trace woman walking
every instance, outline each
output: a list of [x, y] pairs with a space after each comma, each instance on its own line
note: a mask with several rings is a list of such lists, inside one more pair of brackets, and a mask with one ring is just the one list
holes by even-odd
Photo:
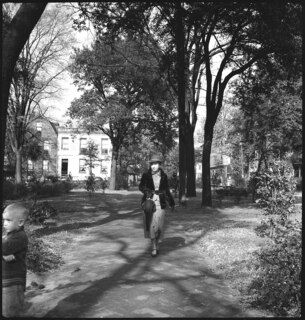
[[170, 207], [174, 210], [175, 203], [169, 189], [167, 176], [164, 171], [160, 167], [163, 159], [158, 155], [154, 154], [150, 160], [150, 168], [147, 172], [143, 174], [139, 186], [139, 190], [144, 194], [142, 200], [142, 207], [144, 207], [147, 199], [152, 199], [155, 205], [152, 213], [143, 215], [144, 229], [144, 236], [151, 239], [152, 250], [151, 255], [154, 257], [158, 255], [159, 251], [159, 241], [163, 239], [164, 233], [164, 221], [166, 205], [166, 201], [168, 202]]

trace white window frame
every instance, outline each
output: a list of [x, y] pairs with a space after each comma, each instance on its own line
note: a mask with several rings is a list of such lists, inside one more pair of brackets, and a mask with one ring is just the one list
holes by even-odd
[[43, 147], [45, 151], [46, 150], [49, 151], [50, 149], [50, 143], [47, 139], [46, 141], [45, 139]]
[[32, 160], [28, 159], [27, 163], [27, 167], [28, 171], [33, 171], [34, 169], [34, 164]]
[[42, 122], [37, 122], [36, 125], [36, 131], [41, 132], [42, 130]]
[[86, 172], [85, 159], [79, 159], [79, 173], [81, 173], [85, 174]]
[[88, 148], [88, 143], [87, 138], [80, 138], [80, 153], [81, 153]]
[[101, 154], [104, 155], [108, 155], [109, 153], [109, 149], [104, 147], [105, 144], [108, 145], [108, 141], [110, 141], [106, 138], [102, 138], [101, 141]]
[[[61, 140], [61, 149], [64, 150], [69, 150], [69, 137], [62, 137]], [[64, 143], [65, 140], [65, 145]]]
[[108, 174], [108, 167], [106, 166], [102, 166], [101, 164], [101, 168], [100, 173], [103, 174]]
[[43, 160], [43, 171], [49, 171], [49, 160]]

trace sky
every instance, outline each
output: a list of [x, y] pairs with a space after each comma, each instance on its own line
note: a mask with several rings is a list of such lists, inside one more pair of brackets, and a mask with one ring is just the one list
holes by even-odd
[[[71, 103], [73, 99], [78, 98], [81, 94], [77, 89], [77, 87], [73, 84], [73, 80], [69, 73], [65, 72], [63, 76], [63, 79], [58, 81], [61, 89], [61, 92], [58, 98], [53, 99], [49, 99], [48, 103], [53, 106], [49, 111], [49, 115], [52, 119], [57, 121], [61, 124], [65, 123], [68, 119], [65, 114]], [[75, 34], [77, 42], [74, 46], [79, 47], [85, 46], [91, 43], [92, 39], [92, 35], [88, 32], [80, 32], [72, 31], [76, 33]], [[71, 52], [72, 54], [72, 47]]]
[[[53, 99], [48, 99], [47, 104], [52, 107], [48, 110], [47, 115], [53, 120], [59, 122], [62, 126], [69, 118], [65, 114], [69, 107], [72, 101], [76, 98], [80, 97], [81, 93], [77, 89], [77, 87], [73, 84], [73, 80], [71, 76], [68, 71], [62, 74], [62, 79], [57, 81], [60, 88], [60, 92], [57, 97], [51, 98]], [[94, 39], [93, 30], [89, 31], [76, 31], [71, 27], [71, 31], [74, 35], [76, 40], [71, 47], [70, 53], [73, 54], [73, 48], [81, 48], [90, 45]], [[55, 3], [51, 3], [53, 4], [48, 5], [55, 5]], [[71, 24], [71, 21], [66, 22]]]

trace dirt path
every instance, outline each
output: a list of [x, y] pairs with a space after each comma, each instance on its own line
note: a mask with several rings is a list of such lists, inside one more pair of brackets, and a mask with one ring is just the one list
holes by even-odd
[[[155, 259], [150, 256], [149, 240], [143, 238], [142, 214], [139, 208], [140, 193], [134, 192], [121, 194], [107, 195], [96, 195], [93, 202], [89, 200], [77, 205], [84, 207], [84, 212], [80, 211], [74, 215], [74, 219], [83, 218], [77, 229], [72, 230], [74, 236], [64, 257], [65, 263], [59, 270], [38, 276], [29, 273], [28, 282], [35, 281], [46, 286], [42, 289], [27, 290], [26, 298], [30, 306], [26, 315], [33, 317], [97, 318], [110, 317], [120, 318], [155, 317], [254, 317], [261, 316], [260, 312], [243, 310], [238, 301], [237, 292], [229, 287], [227, 282], [220, 276], [209, 271], [203, 255], [194, 249], [202, 234], [202, 227], [206, 217], [193, 211], [191, 207], [186, 208], [178, 207], [174, 213], [168, 212], [166, 219], [166, 231], [159, 255]], [[79, 195], [73, 192], [65, 198], [73, 204]], [[62, 217], [66, 217], [74, 213], [61, 210]]]

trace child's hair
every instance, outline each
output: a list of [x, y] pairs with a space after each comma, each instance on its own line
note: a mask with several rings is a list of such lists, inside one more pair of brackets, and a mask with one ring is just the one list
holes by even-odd
[[12, 212], [12, 213], [20, 215], [20, 218], [24, 220], [25, 221], [27, 220], [29, 212], [29, 210], [21, 204], [18, 203], [14, 203], [9, 205], [4, 209]]

